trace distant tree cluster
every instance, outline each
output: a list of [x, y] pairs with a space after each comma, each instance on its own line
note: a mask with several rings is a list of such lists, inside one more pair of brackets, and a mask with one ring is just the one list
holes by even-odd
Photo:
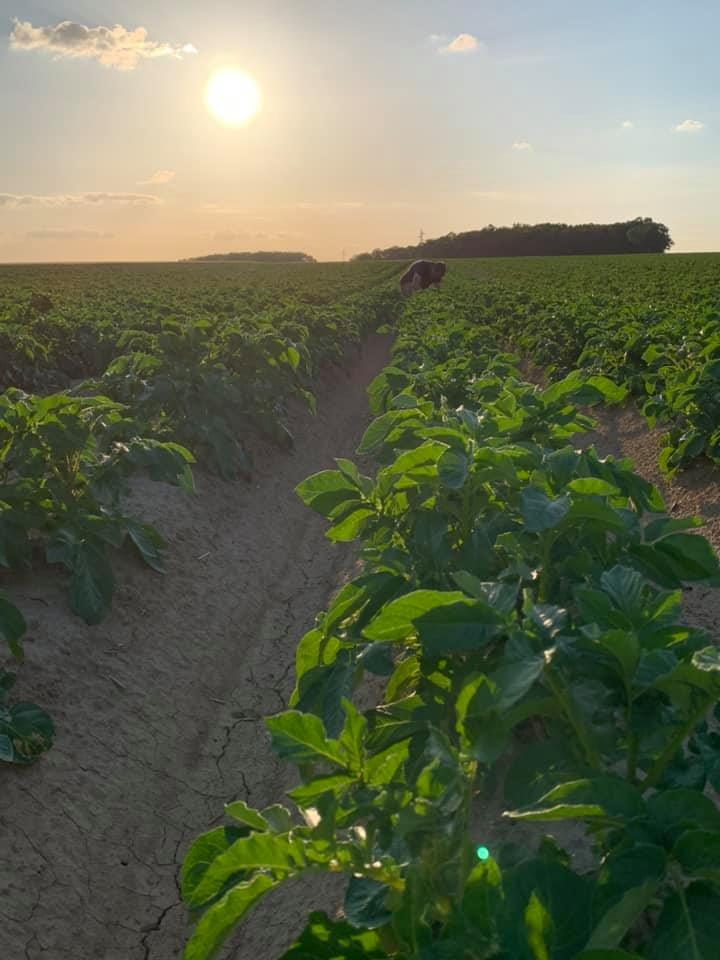
[[637, 218], [631, 221], [608, 224], [585, 224], [571, 225], [560, 223], [522, 224], [517, 222], [511, 227], [497, 227], [489, 225], [479, 230], [457, 233], [453, 233], [412, 246], [396, 246], [357, 255], [353, 260], [403, 260], [420, 258], [459, 258], [647, 253], [663, 253], [673, 245], [667, 226], [647, 218]]
[[298, 262], [315, 263], [315, 258], [303, 252], [287, 251], [258, 251], [256, 252], [238, 252], [218, 253], [184, 259], [180, 262], [234, 261], [274, 262], [279, 263]]

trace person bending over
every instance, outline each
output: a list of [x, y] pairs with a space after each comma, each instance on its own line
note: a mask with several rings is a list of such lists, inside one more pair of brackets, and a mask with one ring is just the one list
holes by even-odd
[[400, 283], [401, 292], [405, 295], [409, 295], [420, 290], [424, 290], [430, 287], [439, 285], [446, 271], [446, 264], [442, 262], [434, 262], [426, 260], [418, 260], [413, 263], [401, 278]]

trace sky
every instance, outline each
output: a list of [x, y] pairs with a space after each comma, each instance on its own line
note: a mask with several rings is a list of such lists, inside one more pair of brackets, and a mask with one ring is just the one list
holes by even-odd
[[[419, 237], [516, 222], [604, 222], [649, 216], [668, 224], [677, 251], [720, 250], [720, 112], [717, 38], [720, 32], [720, 5], [714, 0], [605, 0], [311, 0], [155, 0], [148, 2], [101, 0], [0, 1], [0, 261], [169, 260], [227, 250], [291, 249], [332, 261], [377, 247], [416, 242]], [[246, 125], [228, 126], [209, 111], [205, 95], [209, 78], [229, 66], [252, 76], [260, 93], [261, 108]]]

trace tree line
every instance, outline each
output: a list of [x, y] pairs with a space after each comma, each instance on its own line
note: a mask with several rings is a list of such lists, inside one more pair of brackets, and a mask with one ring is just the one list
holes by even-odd
[[300, 262], [315, 263], [315, 258], [303, 252], [291, 251], [258, 251], [256, 252], [239, 252], [217, 253], [183, 259], [179, 262], [235, 261], [275, 262], [279, 263]]
[[422, 258], [458, 258], [646, 253], [664, 253], [673, 243], [666, 225], [647, 218], [638, 218], [629, 221], [606, 224], [593, 223], [572, 225], [562, 223], [514, 224], [510, 227], [498, 227], [490, 225], [478, 230], [447, 234], [439, 238], [427, 240], [417, 245], [391, 247], [357, 255], [353, 260], [402, 260]]

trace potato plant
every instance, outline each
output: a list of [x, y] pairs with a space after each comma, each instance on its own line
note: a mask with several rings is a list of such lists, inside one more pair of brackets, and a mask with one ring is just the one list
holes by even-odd
[[192, 490], [191, 454], [179, 444], [140, 437], [127, 408], [104, 397], [76, 398], [60, 393], [41, 398], [12, 389], [0, 395], [0, 567], [10, 570], [30, 568], [41, 555], [46, 563], [62, 565], [70, 573], [69, 596], [71, 608], [89, 623], [98, 623], [110, 608], [115, 583], [107, 547], [119, 548], [128, 540], [148, 566], [162, 572], [162, 538], [154, 527], [124, 512], [122, 501], [130, 475], [142, 470], [155, 480], [164, 480]]
[[[500, 351], [462, 384], [463, 337], [445, 350], [430, 330], [425, 343], [404, 336], [435, 303], [429, 296], [401, 319], [394, 363], [369, 387], [375, 417], [358, 449], [380, 462], [373, 478], [347, 460], [302, 482], [297, 491], [306, 504], [328, 520], [331, 541], [360, 541], [364, 570], [342, 589], [297, 647], [295, 687], [288, 710], [266, 720], [275, 752], [297, 768], [298, 785], [288, 793], [292, 806], [252, 810], [243, 801], [226, 805], [229, 822], [196, 839], [183, 864], [182, 895], [198, 922], [184, 952], [187, 960], [212, 958], [243, 915], [290, 876], [321, 871], [346, 875], [342, 920], [317, 912], [282, 960], [451, 960], [616, 960], [715, 957], [720, 926], [720, 814], [703, 788], [717, 782], [716, 735], [708, 721], [720, 698], [720, 654], [709, 635], [682, 622], [681, 589], [690, 582], [720, 583], [720, 566], [696, 519], [671, 519], [656, 488], [633, 472], [631, 463], [573, 448], [572, 437], [592, 423], [575, 405], [620, 401], [625, 392], [603, 376], [570, 376], [542, 390], [525, 383]], [[500, 784], [508, 820], [545, 824], [575, 820], [584, 823], [592, 865], [581, 870], [551, 834], [533, 848], [488, 849], [478, 823], [489, 787]], [[378, 702], [361, 711], [358, 698], [371, 674]], [[445, 401], [443, 383], [464, 394]], [[444, 350], [440, 370], [429, 353]]]

